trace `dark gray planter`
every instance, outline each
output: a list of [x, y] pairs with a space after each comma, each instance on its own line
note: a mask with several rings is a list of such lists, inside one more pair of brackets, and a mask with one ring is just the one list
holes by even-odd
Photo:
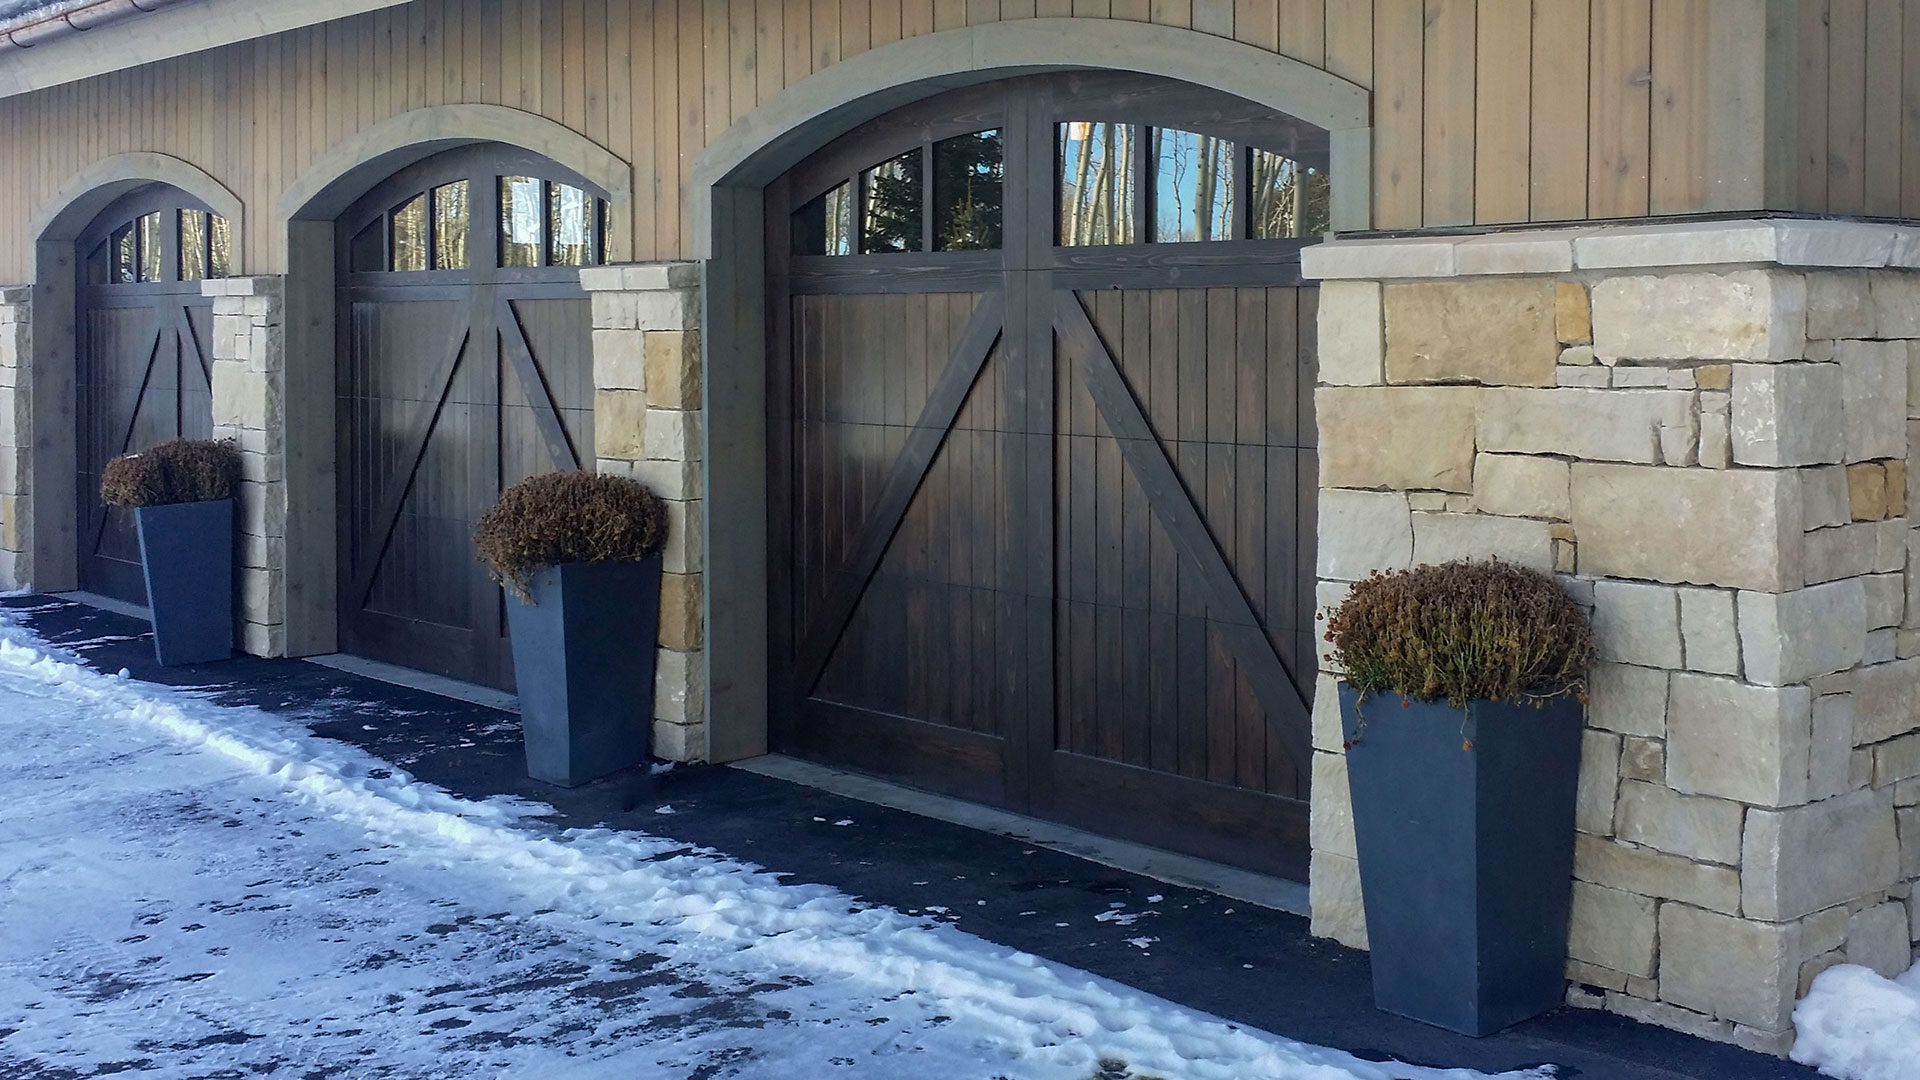
[[530, 590], [532, 605], [510, 597], [507, 608], [529, 776], [569, 788], [649, 759], [662, 558], [656, 554], [642, 561], [564, 564], [535, 573]]
[[1561, 698], [1546, 707], [1478, 702], [1463, 710], [1380, 695], [1359, 703], [1357, 690], [1341, 682], [1340, 699], [1376, 1003], [1380, 1009], [1469, 1035], [1484, 1036], [1562, 1004], [1583, 709], [1575, 698]]
[[234, 639], [233, 500], [223, 499], [188, 503], [140, 507], [134, 509], [158, 663], [176, 665], [229, 659]]

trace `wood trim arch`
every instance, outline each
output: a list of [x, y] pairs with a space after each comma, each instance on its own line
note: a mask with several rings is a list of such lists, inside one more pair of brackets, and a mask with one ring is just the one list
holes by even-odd
[[[455, 104], [411, 110], [375, 124], [331, 146], [280, 196], [275, 209], [279, 222], [332, 220], [372, 187], [403, 168], [446, 150], [479, 143], [496, 142], [538, 154], [572, 171], [605, 193], [619, 222], [632, 213], [633, 171], [631, 164], [572, 129], [537, 114], [495, 105]], [[631, 228], [614, 228], [609, 235], [609, 262], [631, 259]]]
[[[158, 182], [178, 189], [203, 203], [207, 209], [227, 219], [233, 231], [237, 275], [245, 273], [245, 208], [242, 199], [213, 176], [180, 158], [150, 151], [118, 154], [95, 161], [69, 178], [35, 216], [28, 233], [39, 241], [73, 241], [112, 202], [138, 188]], [[36, 281], [42, 268], [36, 266]]]

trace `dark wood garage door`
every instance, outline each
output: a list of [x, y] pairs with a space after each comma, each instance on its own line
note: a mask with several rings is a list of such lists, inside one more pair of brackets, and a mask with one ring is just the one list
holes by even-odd
[[1313, 670], [1314, 291], [1298, 277], [1299, 248], [1326, 228], [1326, 134], [1218, 94], [1140, 77], [1088, 74], [1018, 80], [949, 94], [871, 123], [813, 156], [770, 189], [773, 608], [776, 746], [787, 751], [898, 778], [919, 786], [1257, 869], [1304, 877]]
[[201, 280], [228, 275], [232, 259], [230, 224], [181, 191], [157, 184], [129, 194], [112, 204], [80, 238], [76, 387], [79, 418], [76, 505], [80, 588], [137, 604], [146, 604], [137, 532], [130, 512], [105, 506], [99, 498], [100, 474], [107, 461], [175, 437], [205, 438], [211, 436], [211, 300], [201, 295]]
[[502, 688], [513, 686], [501, 592], [475, 560], [470, 541], [474, 526], [506, 486], [528, 476], [559, 469], [592, 468], [591, 315], [577, 271], [602, 260], [607, 209], [603, 193], [545, 160], [485, 146], [442, 155], [407, 169], [362, 199], [339, 222], [341, 261], [338, 386], [339, 606], [342, 651]]

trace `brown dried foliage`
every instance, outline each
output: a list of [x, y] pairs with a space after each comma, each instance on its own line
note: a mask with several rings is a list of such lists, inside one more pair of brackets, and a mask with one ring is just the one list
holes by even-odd
[[170, 439], [141, 452], [108, 461], [102, 474], [101, 499], [108, 505], [120, 507], [155, 506], [232, 498], [240, 481], [240, 456], [232, 440]]
[[1539, 702], [1566, 694], [1581, 694], [1593, 642], [1583, 610], [1549, 576], [1504, 562], [1462, 560], [1373, 575], [1356, 584], [1328, 621], [1326, 636], [1349, 682], [1367, 695], [1390, 692], [1419, 701], [1444, 700], [1457, 708], [1475, 700]]
[[661, 550], [668, 536], [665, 504], [642, 484], [627, 478], [566, 470], [533, 477], [507, 488], [496, 505], [481, 518], [473, 537], [479, 558], [502, 584], [526, 601], [532, 574], [543, 568], [573, 562], [635, 561]]

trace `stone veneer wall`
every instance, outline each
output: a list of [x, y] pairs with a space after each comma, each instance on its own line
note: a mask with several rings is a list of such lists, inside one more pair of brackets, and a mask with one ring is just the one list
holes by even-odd
[[[1791, 1046], [1791, 1007], [1816, 973], [1845, 960], [1891, 974], [1907, 968], [1920, 925], [1920, 562], [1906, 507], [1920, 501], [1908, 448], [1920, 440], [1920, 231], [1855, 224], [1746, 222], [1329, 244], [1309, 251], [1306, 272], [1321, 278], [1319, 603], [1324, 611], [1370, 570], [1488, 554], [1554, 573], [1592, 616], [1602, 659], [1592, 676], [1579, 791], [1569, 1001], [1779, 1054]], [[1366, 940], [1331, 664], [1315, 698], [1311, 895], [1314, 932], [1363, 948]]]
[[32, 509], [29, 494], [32, 434], [28, 375], [31, 359], [31, 291], [28, 286], [0, 288], [0, 588], [22, 588], [32, 580]]
[[202, 292], [213, 299], [211, 386], [213, 438], [234, 440], [242, 456], [242, 481], [236, 502], [236, 592], [239, 646], [251, 655], [271, 657], [287, 655], [286, 596], [286, 534], [287, 520], [284, 307], [282, 278], [264, 275], [203, 281]]
[[689, 262], [589, 268], [580, 277], [592, 297], [595, 396], [594, 431], [596, 466], [599, 472], [630, 476], [645, 483], [668, 503], [670, 532], [665, 553], [655, 694], [654, 753], [669, 760], [703, 760], [706, 755], [706, 679], [704, 650], [703, 509], [704, 473], [699, 320], [700, 312], [699, 267]]

